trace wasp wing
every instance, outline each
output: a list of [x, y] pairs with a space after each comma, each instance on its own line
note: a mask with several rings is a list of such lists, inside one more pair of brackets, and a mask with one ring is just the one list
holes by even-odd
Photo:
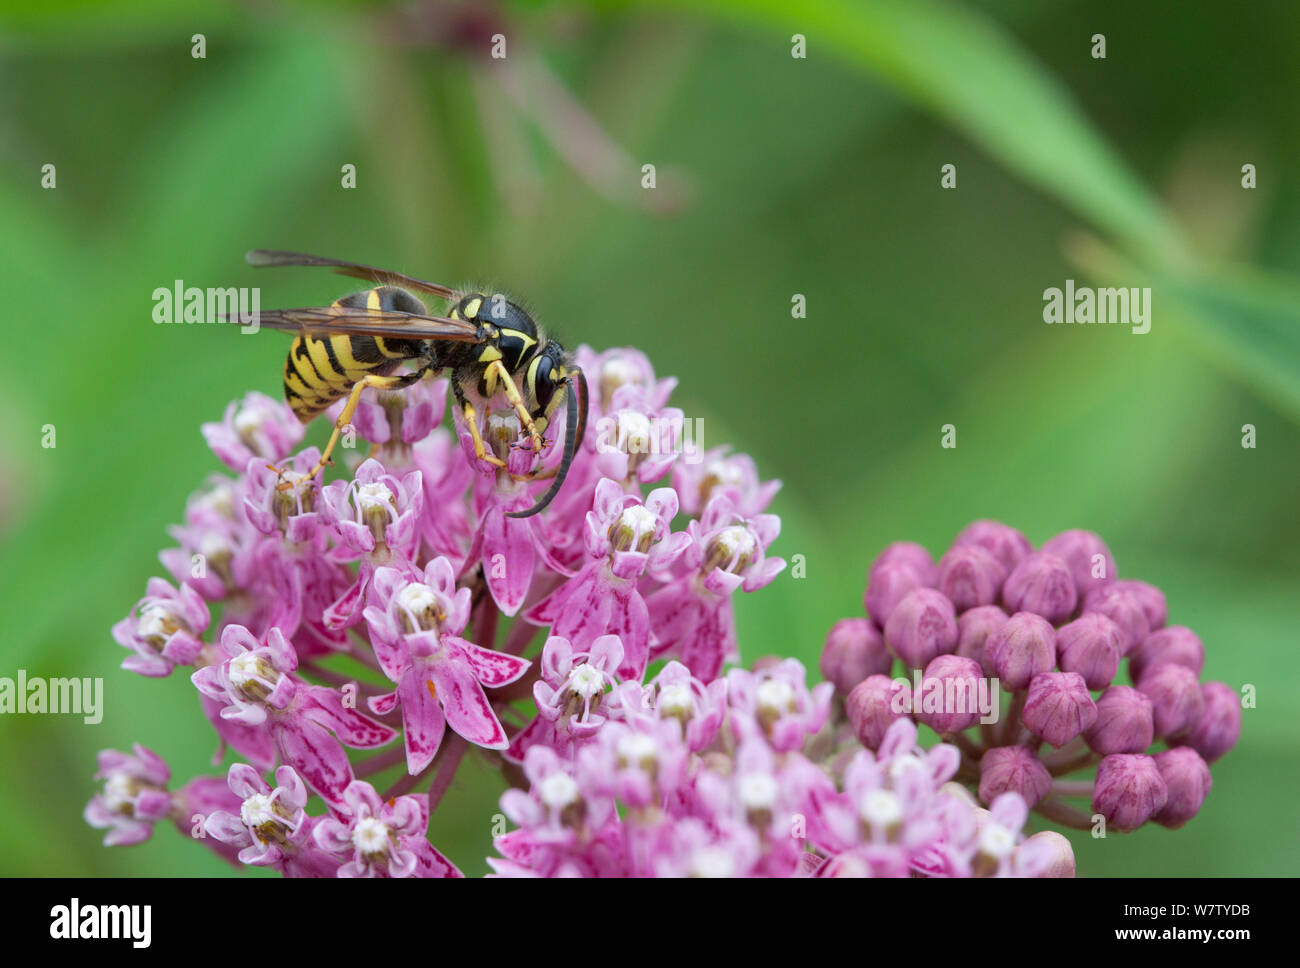
[[245, 254], [248, 264], [258, 267], [285, 266], [320, 266], [332, 268], [336, 273], [378, 283], [414, 289], [448, 299], [456, 297], [457, 293], [448, 287], [422, 280], [397, 272], [367, 265], [292, 252], [258, 249]]
[[[340, 335], [363, 335], [402, 339], [422, 339], [459, 342], [479, 342], [477, 326], [464, 320], [361, 308], [331, 306], [258, 311], [249, 322], [255, 325], [317, 336]], [[225, 321], [244, 323], [241, 318], [225, 315]]]

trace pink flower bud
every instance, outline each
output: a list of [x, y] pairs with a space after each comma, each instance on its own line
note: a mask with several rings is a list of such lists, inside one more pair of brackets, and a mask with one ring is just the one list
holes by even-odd
[[934, 579], [935, 567], [933, 559], [928, 550], [918, 543], [902, 541], [889, 544], [873, 561], [870, 571], [874, 572], [886, 565], [904, 565], [916, 571], [926, 585], [931, 585]]
[[1171, 829], [1181, 827], [1198, 812], [1212, 786], [1210, 770], [1204, 759], [1193, 748], [1183, 746], [1162, 752], [1153, 757], [1168, 790], [1168, 796], [1165, 806], [1154, 815], [1156, 822]]
[[1138, 689], [1152, 700], [1156, 736], [1161, 738], [1178, 737], [1194, 728], [1204, 712], [1204, 702], [1196, 672], [1183, 666], [1171, 664], [1162, 664], [1149, 669], [1137, 685]]
[[1052, 778], [1046, 767], [1031, 749], [1024, 746], [1009, 746], [990, 749], [984, 752], [980, 764], [979, 798], [984, 804], [991, 804], [996, 797], [1007, 792], [1017, 792], [1024, 800], [1027, 807], [1031, 808], [1045, 796], [1051, 788]]
[[1145, 582], [1131, 579], [1120, 579], [1115, 582], [1116, 586], [1128, 592], [1138, 600], [1147, 616], [1150, 627], [1153, 631], [1161, 628], [1166, 624], [1168, 611], [1166, 596], [1158, 588]]
[[949, 736], [973, 725], [979, 720], [978, 686], [983, 677], [981, 666], [974, 660], [953, 655], [940, 655], [929, 662], [924, 671], [920, 696], [916, 697], [915, 718], [929, 726], [941, 736]]
[[975, 544], [953, 546], [944, 556], [938, 566], [937, 588], [951, 600], [958, 611], [991, 604], [996, 601], [1008, 571], [992, 553]]
[[1141, 753], [1151, 746], [1154, 738], [1153, 706], [1150, 699], [1133, 687], [1121, 685], [1111, 685], [1096, 702], [1097, 717], [1092, 727], [1085, 731], [1085, 738], [1091, 750], [1104, 755]]
[[924, 576], [914, 567], [905, 563], [886, 562], [871, 569], [864, 597], [864, 608], [875, 622], [883, 628], [899, 603], [912, 591], [926, 587]]
[[1192, 630], [1184, 626], [1171, 626], [1152, 633], [1131, 653], [1129, 660], [1130, 677], [1136, 682], [1150, 669], [1158, 665], [1168, 663], [1187, 667], [1199, 676], [1204, 666], [1205, 650], [1202, 641]]
[[1051, 670], [1055, 663], [1055, 631], [1046, 619], [1032, 612], [1022, 611], [1015, 614], [986, 640], [984, 661], [1005, 686], [1013, 691], [1026, 688], [1035, 676]]
[[823, 677], [834, 684], [837, 694], [846, 695], [859, 683], [873, 674], [889, 674], [894, 658], [885, 647], [880, 633], [868, 618], [847, 618], [836, 623], [828, 633], [819, 665]]
[[911, 705], [911, 687], [903, 680], [892, 680], [887, 675], [877, 674], [865, 679], [850, 692], [845, 703], [846, 713], [855, 736], [864, 747], [875, 751], [879, 748], [889, 727], [897, 720], [907, 718]]
[[1078, 598], [1075, 582], [1066, 563], [1054, 555], [1040, 553], [1027, 556], [1013, 569], [1003, 586], [1002, 593], [1003, 604], [1008, 610], [1032, 612], [1052, 622], [1063, 621], [1074, 611]]
[[1204, 710], [1200, 719], [1186, 740], [1189, 745], [1198, 751], [1207, 762], [1214, 762], [1234, 747], [1240, 735], [1242, 720], [1241, 704], [1239, 694], [1225, 683], [1215, 681], [1202, 684], [1201, 690], [1204, 702]]
[[1092, 799], [1093, 810], [1105, 817], [1110, 827], [1122, 832], [1135, 830], [1165, 807], [1168, 797], [1168, 789], [1153, 758], [1142, 754], [1117, 754], [1105, 757], [1099, 764]]
[[1124, 654], [1128, 653], [1139, 646], [1150, 633], [1150, 625], [1146, 613], [1136, 596], [1113, 584], [1096, 586], [1085, 596], [1083, 613], [1101, 613], [1112, 619], [1124, 633]]
[[958, 645], [956, 654], [979, 662], [987, 676], [992, 676], [993, 672], [985, 660], [985, 647], [988, 636], [1006, 623], [1008, 617], [1002, 609], [995, 605], [988, 605], [970, 609], [962, 613], [958, 619]]
[[975, 521], [964, 529], [953, 542], [954, 546], [965, 545], [975, 545], [983, 548], [997, 558], [1008, 572], [1016, 567], [1020, 561], [1032, 552], [1032, 546], [1026, 537], [1016, 529], [997, 521], [984, 519]]
[[1098, 713], [1083, 677], [1076, 672], [1045, 672], [1034, 677], [1030, 683], [1021, 720], [1030, 731], [1055, 747], [1060, 748], [1093, 725], [1097, 718]]
[[1110, 618], [1100, 613], [1086, 613], [1078, 619], [1058, 629], [1056, 643], [1059, 667], [1064, 671], [1080, 673], [1090, 690], [1105, 689], [1115, 676], [1124, 647], [1124, 633]]
[[1016, 867], [1022, 869], [1029, 867], [1037, 871], [1036, 876], [1042, 878], [1071, 878], [1076, 876], [1076, 864], [1071, 844], [1066, 837], [1055, 831], [1046, 830], [1033, 834], [1017, 847], [1015, 853]]
[[952, 603], [941, 592], [926, 588], [918, 588], [907, 595], [893, 611], [885, 627], [885, 640], [890, 649], [911, 668], [922, 668], [937, 655], [954, 652], [957, 641], [957, 625]]
[[1041, 548], [1041, 552], [1055, 556], [1063, 560], [1069, 568], [1080, 596], [1102, 583], [1116, 579], [1117, 573], [1114, 558], [1105, 543], [1096, 533], [1076, 529], [1063, 532], [1048, 540]]

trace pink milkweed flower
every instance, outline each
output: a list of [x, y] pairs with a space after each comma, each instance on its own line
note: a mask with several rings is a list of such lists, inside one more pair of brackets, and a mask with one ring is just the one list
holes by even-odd
[[523, 759], [523, 771], [529, 782], [529, 790], [509, 789], [500, 798], [501, 811], [520, 828], [495, 838], [494, 845], [503, 858], [488, 858], [493, 870], [500, 876], [605, 876], [624, 873], [624, 851], [614, 799], [593, 793], [590, 777], [579, 774], [579, 766], [543, 744], [530, 747]]
[[730, 454], [728, 444], [707, 450], [697, 459], [679, 461], [673, 465], [672, 485], [679, 496], [682, 512], [693, 516], [699, 514], [713, 496], [720, 494], [726, 495], [738, 513], [750, 517], [765, 512], [782, 485], [780, 480], [760, 481], [754, 459], [746, 454]]
[[1129, 832], [1136, 829], [1164, 809], [1168, 799], [1168, 787], [1153, 757], [1142, 754], [1113, 754], [1103, 758], [1098, 766], [1092, 799], [1092, 810], [1103, 815], [1112, 828], [1122, 832]]
[[1226, 683], [1214, 681], [1202, 684], [1203, 712], [1193, 731], [1186, 738], [1186, 744], [1197, 750], [1208, 763], [1212, 763], [1232, 749], [1240, 735], [1242, 723], [1242, 708], [1240, 695]]
[[1025, 557], [1032, 553], [1032, 545], [1022, 532], [1015, 528], [998, 521], [982, 519], [971, 523], [954, 539], [953, 546], [976, 545], [993, 554], [1010, 573]]
[[469, 464], [460, 458], [459, 448], [454, 435], [440, 427], [412, 448], [414, 465], [420, 471], [423, 493], [423, 510], [418, 522], [426, 545], [434, 556], [443, 556], [456, 563], [461, 562], [473, 536], [474, 524], [465, 495], [475, 473]]
[[371, 603], [364, 611], [375, 653], [385, 674], [398, 685], [394, 693], [369, 699], [371, 710], [384, 715], [400, 704], [409, 773], [417, 774], [428, 766], [440, 746], [447, 725], [471, 743], [494, 750], [507, 747], [507, 736], [483, 689], [504, 686], [521, 677], [531, 664], [528, 660], [477, 646], [460, 636], [470, 617], [472, 592], [467, 588], [457, 589], [452, 565], [440, 556], [429, 562], [420, 574], [387, 567], [377, 569], [371, 589]]
[[684, 743], [680, 726], [676, 721], [643, 718], [630, 722], [611, 721], [599, 731], [594, 742], [582, 748], [579, 753], [584, 768], [593, 779], [590, 787], [594, 792], [612, 797], [634, 810], [662, 805], [685, 781], [689, 751]]
[[725, 493], [712, 498], [700, 518], [687, 524], [688, 543], [681, 557], [682, 573], [647, 599], [655, 641], [651, 651], [654, 658], [674, 653], [700, 679], [707, 682], [717, 678], [724, 662], [737, 655], [731, 597], [737, 589], [750, 593], [770, 584], [785, 567], [785, 559], [766, 556], [766, 551], [780, 533], [780, 518], [764, 513], [747, 518], [737, 513]]
[[[403, 390], [363, 392], [353, 417], [352, 426], [359, 436], [374, 445], [372, 456], [381, 461], [389, 470], [408, 469], [412, 466], [412, 446], [428, 437], [441, 422], [445, 413], [449, 380], [425, 378]], [[342, 398], [327, 410], [329, 421], [336, 422], [347, 401]]]
[[122, 661], [122, 668], [149, 677], [166, 677], [178, 666], [192, 665], [198, 658], [203, 648], [201, 637], [210, 622], [210, 614], [207, 606], [197, 591], [183, 583], [176, 589], [164, 579], [155, 577], [148, 581], [145, 595], [133, 609], [131, 615], [114, 625], [112, 635], [117, 642], [135, 653]]
[[[514, 616], [528, 597], [539, 563], [567, 577], [569, 572], [552, 554], [539, 517], [516, 518], [508, 514], [528, 509], [536, 502], [530, 484], [511, 475], [525, 475], [532, 466], [532, 451], [523, 447], [508, 449], [503, 446], [500, 452], [506, 455], [507, 468], [495, 470], [491, 476], [479, 475], [475, 482], [475, 502], [478, 518], [471, 545], [461, 570], [464, 574], [476, 565], [481, 566], [489, 591], [502, 613]], [[513, 439], [519, 432], [519, 418], [513, 413], [503, 420], [511, 427], [499, 440]], [[490, 427], [497, 417], [493, 414], [489, 416]]]
[[657, 409], [664, 406], [677, 383], [676, 377], [657, 379], [652, 365], [644, 353], [631, 347], [614, 348], [598, 353], [584, 344], [576, 352], [577, 363], [587, 375], [592, 391], [593, 416], [604, 415], [612, 407], [615, 394], [621, 389], [628, 387], [637, 389], [650, 407]]
[[642, 502], [637, 496], [625, 493], [615, 481], [605, 478], [597, 485], [594, 508], [586, 515], [586, 546], [588, 561], [580, 571], [523, 616], [533, 624], [551, 625], [551, 634], [569, 640], [575, 650], [583, 651], [600, 636], [612, 633], [620, 638], [624, 652], [620, 677], [640, 680], [649, 659], [650, 618], [647, 603], [637, 586], [643, 575], [662, 573], [687, 551], [693, 539], [687, 533], [671, 533], [671, 522], [678, 509], [677, 494], [670, 488], [656, 489]]
[[308, 799], [306, 787], [291, 766], [281, 766], [275, 771], [277, 786], [273, 789], [257, 770], [246, 764], [236, 763], [231, 766], [228, 775], [229, 791], [240, 800], [237, 812], [218, 811], [208, 815], [202, 825], [206, 834], [238, 850], [238, 860], [244, 864], [270, 867], [287, 877], [333, 877], [339, 863], [317, 847], [311, 834], [318, 820], [307, 816], [304, 809]]
[[653, 876], [677, 878], [683, 877], [724, 878], [746, 877], [754, 873], [762, 857], [762, 848], [759, 833], [746, 823], [708, 821], [695, 817], [686, 817], [668, 825], [651, 862]]
[[1025, 746], [1016, 745], [990, 748], [985, 751], [980, 761], [979, 799], [989, 805], [1000, 796], [1009, 792], [1015, 793], [1031, 808], [1046, 796], [1051, 789], [1052, 777], [1049, 771], [1033, 750]]
[[413, 470], [399, 478], [387, 472], [379, 462], [371, 457], [358, 467], [353, 481], [334, 481], [322, 491], [323, 516], [339, 540], [333, 556], [338, 560], [360, 559], [358, 574], [352, 585], [326, 610], [325, 621], [330, 628], [341, 629], [358, 622], [368, 586], [376, 567], [393, 564], [412, 568], [421, 538], [418, 523], [424, 501], [420, 470]]
[[338, 868], [337, 876], [348, 878], [462, 877], [461, 872], [425, 838], [428, 825], [428, 801], [426, 795], [406, 795], [384, 802], [371, 785], [365, 781], [355, 780], [348, 785], [343, 795], [344, 807], [341, 820], [331, 817], [322, 818], [313, 829], [313, 839], [322, 850], [340, 859], [351, 857]]
[[[216, 703], [219, 713], [213, 721], [223, 739], [261, 768], [268, 768], [274, 761], [276, 751], [332, 806], [337, 807], [353, 774], [341, 743], [354, 748], [374, 748], [388, 744], [396, 735], [393, 730], [344, 705], [340, 692], [327, 687], [311, 685], [295, 677], [299, 657], [279, 629], [270, 629], [263, 645], [243, 626], [228, 626], [222, 633], [216, 662], [196, 671], [190, 678], [202, 694]], [[223, 728], [227, 722], [250, 728], [231, 730]]]
[[623, 645], [616, 635], [600, 635], [586, 651], [577, 650], [566, 638], [552, 635], [544, 646], [541, 659], [541, 679], [532, 686], [539, 715], [513, 738], [505, 755], [512, 762], [522, 762], [527, 750], [539, 743], [571, 756], [575, 747], [591, 739], [608, 718], [602, 711], [607, 693], [619, 685], [618, 670], [624, 662]]
[[971, 871], [976, 876], [1009, 877], [1037, 877], [1046, 875], [1053, 866], [1061, 861], [1059, 843], [1027, 840], [1022, 839], [1021, 833], [1028, 816], [1028, 806], [1017, 793], [1009, 792], [998, 795], [992, 802], [987, 812], [977, 812], [977, 848]]
[[103, 843], [107, 846], [127, 846], [143, 842], [151, 837], [154, 823], [171, 818], [174, 797], [165, 789], [170, 780], [170, 771], [165, 762], [156, 753], [139, 744], [133, 744], [133, 755], [109, 749], [98, 753], [98, 771], [94, 777], [105, 782], [102, 792], [92, 797], [84, 811], [84, 820], [93, 827], [107, 830]]
[[[277, 469], [258, 459], [251, 459], [245, 468], [244, 487], [244, 512], [251, 524], [264, 535], [279, 537], [295, 545], [309, 544], [318, 548], [322, 519], [319, 493], [320, 475], [308, 479], [307, 474], [320, 458], [319, 449], [312, 447], [299, 452]], [[282, 490], [281, 483], [290, 485]]]
[[807, 738], [818, 732], [828, 719], [834, 686], [826, 681], [808, 690], [804, 666], [796, 659], [786, 659], [759, 672], [733, 668], [727, 675], [728, 693], [732, 713], [740, 718], [739, 727], [750, 727], [765, 737], [775, 751], [788, 752], [799, 748]]
[[648, 484], [659, 480], [673, 467], [684, 448], [684, 414], [680, 409], [671, 407], [656, 407], [648, 401], [639, 387], [623, 386], [614, 392], [607, 412], [595, 420], [596, 444], [595, 468], [600, 475], [627, 484]]
[[680, 662], [670, 660], [654, 679], [644, 686], [637, 683], [625, 683], [619, 690], [619, 698], [624, 700], [625, 716], [630, 719], [644, 712], [660, 720], [675, 720], [680, 724], [688, 748], [693, 752], [701, 752], [711, 745], [716, 737], [726, 712], [727, 683], [723, 678], [706, 684], [697, 678]]
[[287, 456], [300, 442], [304, 434], [304, 427], [287, 404], [259, 392], [250, 392], [240, 401], [233, 401], [228, 405], [220, 422], [204, 423], [201, 428], [204, 437], [216, 456], [233, 471], [243, 472], [251, 460], [274, 463]]
[[1080, 529], [1075, 529], [1060, 533], [1044, 543], [1040, 549], [1042, 553], [1054, 556], [1065, 562], [1073, 578], [1080, 598], [1118, 577], [1114, 558], [1104, 541], [1095, 533]]
[[235, 573], [246, 549], [261, 539], [261, 533], [253, 528], [243, 512], [243, 500], [240, 492], [241, 482], [213, 474], [204, 488], [190, 495], [187, 504], [183, 524], [170, 527], [167, 531], [180, 547], [161, 550], [159, 559], [177, 583], [188, 584], [208, 601], [222, 600], [241, 583]]

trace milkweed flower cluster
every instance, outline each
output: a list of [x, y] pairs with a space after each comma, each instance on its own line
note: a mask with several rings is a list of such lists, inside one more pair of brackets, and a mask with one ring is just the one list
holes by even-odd
[[[1027, 806], [1064, 825], [1095, 830], [1101, 817], [1110, 830], [1131, 831], [1148, 822], [1179, 828], [1198, 812], [1212, 787], [1209, 765], [1234, 747], [1241, 729], [1241, 703], [1227, 683], [1200, 680], [1206, 653], [1201, 639], [1188, 627], [1169, 625], [1165, 595], [1147, 582], [1118, 578], [1114, 557], [1098, 535], [1082, 530], [1065, 531], [1035, 549], [1021, 532], [1000, 522], [981, 520], [964, 529], [937, 562], [918, 544], [902, 542], [887, 546], [871, 566], [864, 598], [865, 617], [844, 619], [828, 635], [821, 663], [823, 673], [835, 683], [853, 733], [869, 748], [878, 748], [894, 723], [910, 719], [923, 723], [962, 751], [958, 774], [988, 806], [1007, 793], [1017, 793]], [[998, 699], [998, 684], [1005, 692], [998, 716], [983, 716], [976, 698], [981, 689]], [[912, 677], [889, 678], [896, 658]], [[1089, 798], [1090, 812], [1068, 802], [1075, 797]], [[1125, 659], [1130, 684], [1116, 681]]]
[[[327, 484], [290, 408], [254, 392], [202, 431], [228, 475], [215, 475], [192, 497], [160, 558], [170, 577], [149, 579], [143, 598], [112, 631], [128, 671], [191, 688], [216, 737], [215, 765], [234, 755], [223, 775], [199, 777], [173, 791], [168, 766], [152, 750], [104, 751], [86, 818], [112, 846], [142, 842], [165, 820], [232, 863], [273, 869], [288, 877], [457, 877], [461, 870], [429, 840], [429, 824], [466, 754], [496, 766], [509, 786], [499, 806], [513, 828], [498, 832], [489, 865], [498, 875], [1056, 876], [1073, 874], [1073, 853], [1060, 835], [1024, 830], [1034, 793], [1018, 760], [979, 788], [984, 807], [962, 786], [971, 765], [957, 740], [922, 749], [912, 719], [880, 714], [878, 699], [893, 695], [889, 649], [904, 661], [945, 662], [945, 677], [971, 676], [979, 629], [1003, 675], [1025, 680], [1020, 722], [1063, 741], [1077, 691], [1105, 678], [1105, 658], [1080, 627], [1059, 681], [1042, 678], [1041, 627], [1001, 634], [987, 609], [999, 594], [1044, 623], [1061, 621], [1057, 573], [1021, 572], [1018, 547], [1000, 531], [936, 565], [919, 549], [899, 546], [874, 571], [866, 618], [837, 627], [822, 663], [827, 682], [811, 684], [800, 661], [775, 658], [736, 668], [735, 601], [776, 581], [786, 562], [771, 553], [781, 522], [768, 509], [780, 482], [762, 480], [748, 455], [681, 447], [682, 412], [668, 405], [676, 380], [659, 378], [638, 350], [578, 351], [591, 382], [590, 421], [563, 489], [544, 513], [518, 519], [548, 483], [524, 478], [534, 456], [511, 408], [481, 413], [478, 434], [502, 464], [477, 458], [464, 413], [443, 429], [447, 383], [428, 379], [399, 394], [365, 395], [343, 440], [366, 439], [372, 449]], [[1150, 590], [1117, 597], [1100, 585], [1093, 609], [1109, 623], [1091, 636], [1135, 633], [1154, 730], [1191, 739], [1148, 770], [1129, 749], [1103, 763], [1109, 785], [1166, 786], [1165, 814], [1194, 802], [1188, 752], [1225, 749], [1222, 698], [1211, 690], [1193, 710], [1186, 686], [1189, 640], [1159, 640]], [[1086, 727], [1125, 735], [1121, 694]], [[547, 440], [540, 461], [553, 469], [564, 442]], [[928, 719], [948, 740], [964, 719]], [[991, 583], [989, 561], [1017, 574]]]

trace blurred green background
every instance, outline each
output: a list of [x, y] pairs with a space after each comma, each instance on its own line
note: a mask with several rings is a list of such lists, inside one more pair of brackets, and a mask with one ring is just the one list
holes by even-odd
[[[566, 344], [637, 345], [680, 384], [674, 402], [705, 421], [705, 444], [733, 442], [786, 484], [774, 506], [785, 526], [775, 553], [806, 556], [806, 579], [787, 576], [737, 605], [744, 655], [793, 654], [813, 665], [831, 623], [860, 611], [865, 568], [887, 541], [917, 539], [938, 554], [967, 521], [991, 515], [1017, 525], [1037, 544], [1066, 527], [1094, 528], [1108, 540], [1122, 572], [1165, 589], [1172, 621], [1196, 628], [1207, 644], [1206, 677], [1259, 687], [1238, 748], [1215, 766], [1211, 798], [1187, 828], [1074, 841], [1082, 875], [1294, 874], [1300, 867], [1300, 749], [1297, 745], [1296, 585], [1300, 574], [1300, 195], [1299, 6], [1284, 2], [1225, 6], [1168, 2], [776, 2], [435, 4], [44, 0], [0, 5], [0, 260], [8, 364], [0, 388], [0, 610], [5, 622], [1, 674], [104, 676], [107, 714], [97, 727], [73, 717], [6, 717], [0, 723], [0, 874], [224, 874], [230, 869], [166, 828], [140, 848], [108, 850], [81, 820], [98, 749], [144, 742], [167, 758], [178, 781], [209, 771], [214, 739], [184, 675], [153, 682], [124, 673], [109, 628], [138, 598], [189, 492], [217, 467], [197, 429], [249, 388], [277, 394], [285, 340], [209, 326], [155, 326], [150, 317], [155, 286], [263, 286], [263, 306], [321, 304], [349, 284], [314, 272], [255, 273], [241, 262], [249, 247], [294, 248], [378, 264], [453, 283], [490, 280], [521, 294]], [[1044, 325], [1042, 291], [1065, 283], [1153, 287], [1152, 330]], [[484, 871], [497, 782], [471, 763], [433, 821], [433, 840], [470, 874]], [[481, 56], [497, 28], [508, 36], [505, 62]], [[656, 192], [640, 188], [642, 164], [658, 166]], [[357, 188], [340, 188], [340, 165], [357, 165]], [[808, 320], [791, 320], [793, 294], [807, 296]], [[939, 188], [943, 164], [957, 165], [957, 189]], [[1093, 33], [1107, 35], [1107, 59], [1090, 57]], [[958, 447], [941, 449], [941, 426], [955, 424]], [[807, 36], [807, 58], [791, 58], [792, 34]], [[41, 189], [44, 164], [57, 165], [57, 189]], [[1258, 167], [1258, 188], [1240, 187], [1245, 163]], [[206, 35], [207, 58], [191, 58], [192, 34]], [[57, 448], [41, 448], [42, 425], [57, 427]], [[1241, 447], [1242, 425], [1256, 426], [1258, 447]]]

